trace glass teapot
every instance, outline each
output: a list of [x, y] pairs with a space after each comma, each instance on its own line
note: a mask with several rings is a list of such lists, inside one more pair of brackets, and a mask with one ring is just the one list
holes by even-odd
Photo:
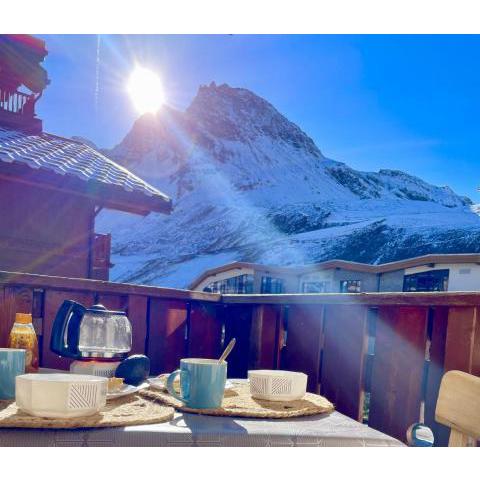
[[132, 347], [132, 340], [131, 325], [125, 313], [120, 311], [109, 311], [100, 303], [87, 308], [80, 304], [71, 300], [64, 301], [56, 315], [52, 329], [50, 346], [51, 350], [61, 356], [77, 359], [120, 360], [127, 356]]

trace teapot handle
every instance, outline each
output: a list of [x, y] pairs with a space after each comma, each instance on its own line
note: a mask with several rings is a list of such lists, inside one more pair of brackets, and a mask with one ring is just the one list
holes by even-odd
[[65, 300], [57, 313], [53, 324], [50, 345], [51, 350], [61, 356], [73, 358], [79, 358], [79, 352], [78, 347], [80, 324], [82, 318], [86, 310], [84, 306], [71, 300]]

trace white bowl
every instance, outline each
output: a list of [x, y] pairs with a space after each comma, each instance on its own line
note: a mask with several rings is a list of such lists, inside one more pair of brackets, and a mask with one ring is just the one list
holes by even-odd
[[54, 373], [56, 374], [28, 374], [16, 376], [16, 404], [23, 411], [31, 415], [49, 418], [68, 418], [91, 415], [96, 413], [106, 404], [107, 386], [107, 378], [88, 375], [64, 374]]
[[305, 373], [277, 370], [250, 370], [248, 373], [250, 388], [250, 392], [253, 398], [274, 401], [289, 401], [301, 399], [306, 393], [307, 381], [308, 377]]

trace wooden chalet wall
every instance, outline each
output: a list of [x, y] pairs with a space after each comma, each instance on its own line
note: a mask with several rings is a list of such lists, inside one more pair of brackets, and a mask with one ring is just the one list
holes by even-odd
[[90, 200], [58, 191], [45, 189], [29, 184], [13, 181], [0, 177], [0, 269], [4, 270], [62, 276], [86, 278], [90, 278], [90, 245], [93, 241], [94, 229], [94, 203]]

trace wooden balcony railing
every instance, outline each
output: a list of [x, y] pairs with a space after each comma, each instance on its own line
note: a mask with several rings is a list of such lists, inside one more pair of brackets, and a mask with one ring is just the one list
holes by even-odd
[[407, 428], [414, 422], [423, 421], [434, 430], [437, 445], [447, 445], [449, 431], [434, 422], [434, 411], [441, 377], [446, 370], [456, 369], [480, 375], [480, 293], [382, 293], [340, 294], [242, 295], [223, 295], [89, 280], [0, 272], [0, 345], [5, 343], [16, 311], [32, 312], [40, 344], [41, 365], [49, 367], [68, 368], [69, 361], [53, 354], [49, 348], [50, 333], [55, 313], [64, 299], [73, 299], [88, 305], [98, 301], [111, 308], [126, 310], [133, 326], [133, 351], [150, 356], [153, 374], [174, 370], [183, 356], [216, 357], [229, 339], [235, 336], [237, 344], [228, 361], [229, 377], [245, 377], [251, 368], [278, 368], [302, 371], [309, 375], [309, 391], [320, 392], [334, 402], [338, 411], [404, 441]]
[[35, 103], [39, 96], [26, 94], [22, 92], [9, 90], [0, 88], [0, 125], [9, 128], [20, 129], [29, 132], [37, 134], [42, 131], [42, 121], [35, 117]]
[[22, 115], [28, 113], [33, 117], [33, 108], [30, 113], [24, 110], [30, 95], [17, 91], [12, 92], [0, 88], [0, 109], [6, 111]]

